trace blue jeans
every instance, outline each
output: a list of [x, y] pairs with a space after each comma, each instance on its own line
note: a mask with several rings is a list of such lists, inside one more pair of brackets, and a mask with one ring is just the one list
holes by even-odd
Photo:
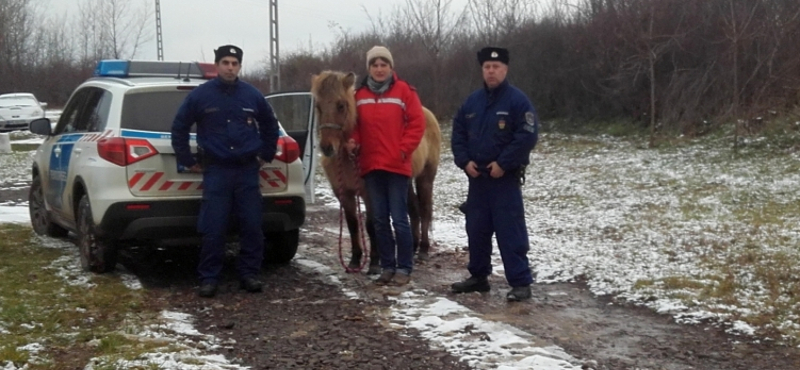
[[259, 165], [254, 160], [252, 164], [232, 168], [213, 165], [206, 168], [203, 177], [203, 198], [198, 223], [198, 230], [203, 236], [198, 272], [201, 282], [218, 282], [223, 265], [228, 229], [231, 215], [239, 230], [240, 250], [237, 260], [238, 275], [241, 279], [259, 275], [263, 258], [264, 240], [262, 229], [262, 199], [259, 186]]
[[377, 247], [380, 257], [380, 264], [382, 269], [407, 274], [411, 273], [413, 265], [413, 241], [410, 227], [407, 202], [409, 181], [407, 176], [380, 170], [375, 170], [365, 175], [364, 179], [370, 204], [371, 218], [374, 226], [377, 243]]

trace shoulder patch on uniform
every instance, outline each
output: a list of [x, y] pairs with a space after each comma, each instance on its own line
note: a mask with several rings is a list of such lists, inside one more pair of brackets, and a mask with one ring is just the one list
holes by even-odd
[[530, 111], [525, 113], [525, 119], [526, 123], [524, 127], [525, 130], [532, 133], [536, 132], [536, 121], [535, 114]]
[[535, 123], [535, 114], [532, 112], [530, 111], [525, 113], [525, 119], [527, 124], [530, 125], [534, 125]]

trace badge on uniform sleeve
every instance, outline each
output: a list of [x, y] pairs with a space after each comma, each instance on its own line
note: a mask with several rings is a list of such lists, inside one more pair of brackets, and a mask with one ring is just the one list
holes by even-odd
[[505, 129], [506, 123], [504, 119], [500, 119], [498, 123], [498, 128], [501, 130]]
[[531, 132], [535, 132], [536, 130], [536, 124], [535, 114], [530, 111], [525, 113], [526, 126], [523, 128], [527, 131]]
[[252, 117], [247, 117], [247, 124], [249, 125], [253, 125], [254, 122]]

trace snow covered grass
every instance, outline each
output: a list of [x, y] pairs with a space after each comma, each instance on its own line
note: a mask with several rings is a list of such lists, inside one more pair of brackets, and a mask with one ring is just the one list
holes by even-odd
[[104, 275], [84, 273], [80, 267], [76, 250], [72, 242], [34, 236], [30, 227], [4, 223], [0, 228], [0, 273], [3, 277], [0, 281], [0, 369], [12, 370], [23, 369], [30, 370], [60, 368], [110, 369], [241, 369], [219, 356], [207, 355], [208, 350], [232, 345], [193, 330], [191, 316], [179, 313], [151, 311], [146, 305], [145, 294], [137, 280], [123, 273]]
[[[800, 328], [797, 324], [800, 311], [800, 267], [795, 262], [800, 258], [800, 170], [800, 156], [791, 152], [780, 153], [763, 140], [747, 141], [735, 156], [728, 142], [709, 139], [682, 142], [659, 149], [647, 149], [645, 140], [548, 134], [543, 136], [532, 156], [524, 192], [527, 219], [531, 241], [530, 258], [539, 283], [584, 280], [597, 295], [614, 295], [622, 300], [648, 306], [660, 312], [674, 315], [678, 321], [688, 323], [709, 321], [729, 326], [732, 333], [749, 334], [795, 345], [800, 344]], [[434, 239], [444, 248], [459, 248], [466, 245], [462, 216], [453, 210], [466, 196], [466, 178], [453, 164], [449, 149], [444, 154], [437, 181]], [[496, 252], [495, 273], [503, 272]]]

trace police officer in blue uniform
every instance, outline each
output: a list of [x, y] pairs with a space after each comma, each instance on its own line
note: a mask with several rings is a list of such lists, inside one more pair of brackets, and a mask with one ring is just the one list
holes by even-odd
[[[238, 226], [240, 241], [240, 250], [237, 261], [237, 270], [242, 288], [249, 292], [261, 292], [262, 284], [258, 278], [263, 257], [264, 239], [262, 228], [262, 198], [259, 186], [259, 176], [260, 162], [271, 162], [276, 154], [279, 128], [273, 111], [261, 93], [251, 85], [239, 80], [238, 75], [241, 69], [242, 49], [232, 45], [224, 45], [215, 50], [215, 65], [219, 76], [194, 89], [187, 97], [177, 113], [172, 126], [172, 144], [179, 164], [194, 172], [203, 172], [203, 198], [198, 221], [198, 230], [203, 236], [198, 271], [201, 283], [199, 293], [200, 297], [212, 297], [216, 294], [223, 263], [230, 214], [234, 213]], [[190, 129], [193, 124], [197, 124], [198, 157], [193, 156], [189, 145]]]
[[484, 87], [472, 93], [454, 117], [451, 145], [456, 165], [465, 171], [469, 180], [468, 196], [464, 207], [468, 237], [469, 259], [468, 270], [471, 275], [467, 280], [452, 284], [451, 288], [454, 293], [485, 292], [491, 289], [487, 278], [491, 273], [492, 235], [496, 236], [508, 283], [512, 288], [507, 294], [508, 301], [517, 301], [531, 298], [530, 285], [533, 281], [527, 255], [529, 244], [521, 188], [525, 167], [529, 162], [529, 153], [535, 146], [538, 139], [539, 123], [534, 107], [522, 91], [508, 83], [506, 76], [508, 70], [509, 54], [505, 48], [487, 47], [478, 52], [478, 60], [482, 68]]

